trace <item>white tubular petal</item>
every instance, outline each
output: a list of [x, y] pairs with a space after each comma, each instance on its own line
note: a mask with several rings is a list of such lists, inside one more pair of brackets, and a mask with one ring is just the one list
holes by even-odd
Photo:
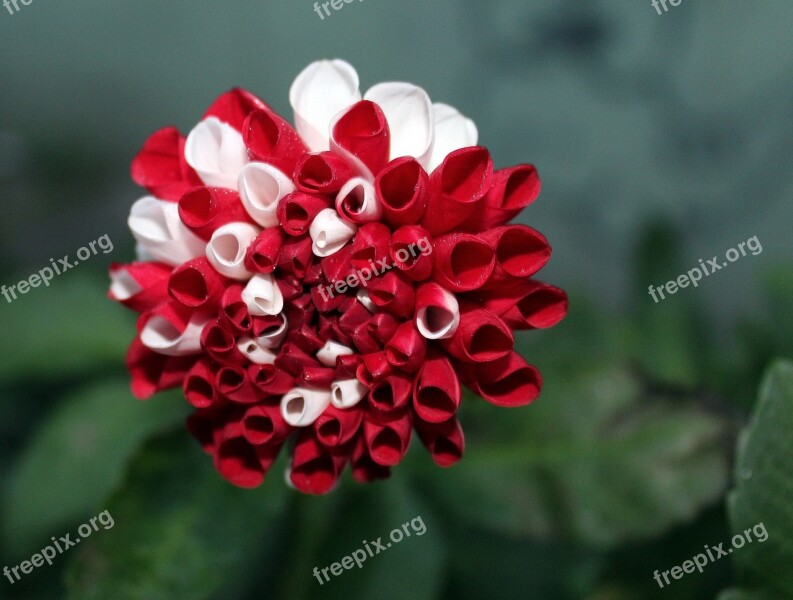
[[363, 399], [367, 392], [367, 388], [356, 379], [343, 380], [336, 381], [331, 384], [331, 402], [336, 408], [343, 409], [351, 408]]
[[256, 364], [274, 364], [276, 355], [268, 349], [264, 348], [250, 337], [242, 337], [238, 342], [238, 348], [242, 354], [248, 358], [252, 362]]
[[344, 60], [318, 60], [305, 68], [296, 78], [290, 89], [290, 102], [294, 111], [296, 130], [312, 152], [329, 150], [330, 123], [335, 115], [361, 99], [358, 74], [352, 66]]
[[390, 128], [391, 136], [391, 159], [407, 156], [414, 156], [423, 166], [427, 166], [432, 150], [434, 138], [433, 112], [430, 98], [424, 90], [412, 84], [397, 82], [389, 82], [376, 85], [367, 91], [365, 98], [378, 104], [384, 112]]
[[352, 349], [337, 342], [330, 340], [325, 343], [325, 344], [316, 354], [318, 361], [325, 366], [330, 367], [336, 367], [336, 357], [344, 355], [350, 355], [354, 353]]
[[429, 172], [434, 171], [450, 153], [461, 148], [475, 146], [478, 141], [478, 130], [474, 122], [463, 115], [453, 107], [440, 103], [433, 104], [434, 128], [435, 135], [434, 140], [434, 145], [428, 167]]
[[278, 225], [277, 210], [278, 202], [285, 196], [293, 192], [295, 187], [290, 178], [285, 174], [275, 167], [266, 163], [254, 162], [246, 164], [239, 173], [237, 184], [243, 206], [252, 219], [265, 228]]
[[250, 280], [243, 290], [241, 294], [242, 299], [246, 304], [251, 315], [256, 316], [278, 315], [282, 312], [284, 304], [284, 298], [272, 274], [256, 274]]
[[156, 261], [156, 258], [150, 254], [142, 244], [136, 242], [135, 249], [135, 254], [137, 261], [141, 262], [145, 262]]
[[169, 356], [184, 356], [201, 352], [200, 340], [202, 331], [209, 319], [202, 317], [194, 317], [188, 324], [184, 331], [180, 333], [168, 320], [160, 316], [153, 316], [147, 322], [140, 334], [140, 340], [146, 347], [157, 353]]
[[244, 261], [247, 249], [260, 232], [258, 228], [248, 223], [240, 222], [233, 222], [222, 226], [214, 232], [206, 249], [206, 255], [209, 261], [218, 272], [227, 277], [241, 281], [249, 279], [253, 274], [245, 268]]
[[281, 411], [285, 421], [290, 425], [296, 427], [305, 427], [311, 425], [325, 410], [329, 406], [331, 399], [331, 392], [327, 390], [322, 390], [298, 387], [293, 389], [283, 396], [281, 403]]
[[375, 313], [377, 310], [377, 308], [373, 301], [371, 300], [367, 291], [363, 289], [359, 289], [356, 295], [357, 300], [371, 313]]
[[110, 276], [111, 280], [110, 293], [115, 301], [124, 301], [130, 298], [140, 292], [142, 288], [130, 274], [126, 268], [123, 267], [116, 270], [111, 271]]
[[140, 248], [155, 260], [174, 266], [204, 255], [206, 243], [190, 231], [180, 220], [177, 203], [163, 201], [151, 196], [145, 196], [133, 204], [128, 221], [128, 225]]
[[349, 207], [350, 216], [354, 217], [361, 222], [367, 222], [379, 220], [382, 215], [382, 208], [377, 198], [374, 186], [368, 180], [358, 177], [354, 177], [347, 182], [341, 189], [338, 194], [335, 202], [336, 210], [341, 216], [347, 213], [341, 209], [344, 203]]
[[185, 158], [188, 163], [198, 174], [204, 183], [209, 186], [235, 189], [239, 170], [248, 162], [247, 150], [241, 135], [236, 129], [214, 117], [209, 117], [197, 125], [188, 135], [185, 145]]
[[310, 226], [309, 232], [313, 242], [312, 249], [314, 254], [321, 257], [326, 257], [340, 250], [357, 232], [357, 226], [342, 219], [334, 209], [328, 208], [319, 212]]
[[284, 478], [287, 486], [292, 489], [297, 491], [297, 489], [291, 480], [291, 471], [292, 473], [291, 465], [287, 464], [287, 465], [284, 471]]
[[264, 348], [273, 349], [279, 348], [281, 344], [286, 337], [288, 330], [288, 323], [285, 315], [281, 312], [280, 317], [282, 322], [280, 326], [259, 336], [256, 340], [257, 343]]
[[453, 336], [459, 326], [460, 318], [459, 304], [455, 296], [446, 290], [442, 290], [443, 297], [440, 303], [420, 308], [416, 313], [416, 327], [425, 338], [432, 340], [449, 338]]

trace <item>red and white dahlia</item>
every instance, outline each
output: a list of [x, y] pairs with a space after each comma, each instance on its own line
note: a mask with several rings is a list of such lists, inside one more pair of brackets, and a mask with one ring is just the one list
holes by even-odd
[[461, 458], [465, 439], [456, 415], [461, 401], [461, 382], [493, 405], [510, 407], [528, 404], [540, 394], [541, 374], [514, 351], [513, 330], [551, 327], [565, 316], [568, 301], [563, 291], [532, 278], [551, 257], [547, 240], [530, 226], [505, 224], [537, 198], [541, 184], [534, 166], [522, 165], [494, 172], [489, 152], [478, 144], [475, 124], [450, 106], [432, 103], [423, 89], [407, 83], [382, 83], [361, 96], [357, 73], [346, 61], [315, 61], [297, 77], [290, 92], [295, 128], [251, 93], [237, 89], [220, 96], [186, 138], [171, 126], [153, 133], [132, 163], [132, 178], [150, 193], [133, 205], [128, 223], [138, 244], [138, 262], [112, 265], [109, 297], [142, 314], [127, 359], [134, 395], [144, 399], [163, 389], [182, 386], [186, 400], [197, 409], [186, 423], [224, 478], [241, 487], [259, 486], [284, 444], [292, 439], [289, 480], [301, 492], [319, 494], [331, 491], [348, 462], [357, 481], [366, 482], [387, 476], [405, 455], [414, 429], [438, 466], [450, 466]]

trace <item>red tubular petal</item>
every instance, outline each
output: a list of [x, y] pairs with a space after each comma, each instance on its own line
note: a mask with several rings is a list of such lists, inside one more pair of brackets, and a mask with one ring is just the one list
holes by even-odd
[[499, 287], [506, 281], [517, 278], [526, 278], [540, 270], [548, 261], [551, 255], [551, 249], [546, 239], [543, 235], [531, 228], [523, 225], [514, 225], [501, 227], [480, 233], [481, 237], [489, 243], [494, 249], [496, 262], [492, 278], [488, 283], [488, 287]]
[[336, 452], [332, 452], [322, 446], [317, 440], [312, 430], [308, 429], [301, 433], [295, 446], [292, 459], [290, 479], [294, 486], [301, 492], [315, 495], [324, 494], [332, 490], [341, 474], [349, 458], [347, 451], [341, 449]]
[[383, 414], [393, 413], [397, 411], [401, 411], [408, 406], [411, 400], [413, 392], [413, 381], [410, 377], [400, 374], [395, 374], [389, 376], [374, 384], [368, 393], [369, 405], [378, 411]]
[[390, 225], [395, 227], [418, 223], [426, 211], [429, 191], [429, 177], [420, 164], [413, 157], [400, 157], [389, 163], [377, 176], [374, 184], [378, 200], [382, 208], [385, 221]]
[[316, 313], [316, 310], [311, 293], [306, 293], [293, 300], [284, 307], [284, 313], [291, 328], [300, 326], [304, 323], [310, 322]]
[[[369, 276], [373, 275], [371, 265], [382, 259], [389, 258], [390, 229], [381, 223], [369, 223], [359, 228], [352, 243], [352, 251], [350, 257], [350, 262], [353, 267], [361, 271], [365, 269], [369, 271]], [[361, 272], [360, 280], [354, 285], [368, 286], [368, 281]]]
[[318, 153], [306, 154], [299, 160], [294, 172], [294, 179], [299, 190], [304, 192], [313, 193], [336, 194], [341, 188], [354, 174], [353, 170], [344, 159], [328, 151]]
[[220, 304], [223, 316], [222, 321], [236, 333], [245, 333], [251, 330], [252, 321], [246, 304], [241, 297], [243, 286], [239, 284], [233, 284], [227, 288], [220, 300]]
[[348, 244], [338, 251], [331, 255], [326, 257], [321, 260], [322, 270], [325, 277], [328, 282], [335, 282], [344, 280], [349, 276], [355, 274], [355, 269], [351, 263], [351, 258], [353, 250], [352, 245]]
[[200, 409], [196, 411], [186, 419], [186, 426], [189, 433], [199, 442], [203, 449], [207, 454], [214, 455], [216, 435], [225, 422], [225, 417], [229, 409], [225, 408]]
[[407, 452], [412, 434], [412, 420], [410, 411], [406, 412], [389, 420], [370, 420], [369, 415], [365, 417], [363, 425], [364, 436], [369, 453], [373, 461], [382, 466], [391, 467], [395, 466], [401, 462]]
[[213, 359], [224, 365], [243, 365], [247, 363], [247, 358], [240, 353], [237, 347], [236, 339], [232, 329], [224, 320], [218, 319], [209, 322], [204, 328], [201, 337], [201, 345], [205, 352]]
[[359, 435], [355, 442], [351, 461], [352, 463], [352, 473], [355, 480], [360, 483], [370, 483], [377, 480], [388, 478], [391, 473], [391, 469], [378, 464], [372, 460], [367, 446], [364, 437]]
[[282, 247], [286, 236], [280, 227], [270, 227], [262, 231], [247, 249], [245, 260], [245, 268], [252, 272], [269, 273], [273, 272], [279, 260]]
[[307, 233], [312, 222], [321, 210], [332, 207], [329, 197], [296, 191], [281, 199], [277, 208], [277, 216], [281, 226], [286, 233], [293, 236], [299, 236]]
[[492, 185], [493, 165], [489, 152], [483, 147], [475, 146], [457, 150], [449, 154], [430, 177], [430, 200], [421, 223], [431, 234], [436, 235], [453, 230], [468, 219], [476, 210], [478, 205]]
[[472, 389], [490, 403], [502, 407], [514, 407], [527, 405], [539, 396], [542, 386], [542, 378], [538, 369], [527, 363], [523, 357], [514, 351], [503, 358], [488, 364], [476, 365]]
[[356, 376], [360, 382], [369, 387], [375, 384], [374, 383], [383, 379], [393, 372], [391, 365], [388, 363], [385, 352], [376, 352], [362, 355], [362, 360], [356, 372]]
[[190, 404], [200, 409], [207, 408], [218, 403], [219, 398], [217, 395], [214, 383], [215, 381], [215, 374], [212, 369], [209, 361], [205, 359], [201, 359], [195, 363], [193, 367], [184, 378], [183, 389], [184, 396]]
[[459, 326], [453, 337], [439, 341], [449, 354], [462, 361], [478, 363], [494, 361], [508, 355], [514, 347], [514, 339], [512, 331], [503, 321], [489, 311], [470, 305], [461, 305], [461, 314]]
[[292, 275], [283, 275], [274, 279], [286, 302], [296, 302], [305, 295], [303, 291], [303, 284], [298, 278]]
[[340, 147], [356, 157], [373, 173], [377, 174], [388, 161], [390, 150], [390, 132], [387, 121], [383, 112], [377, 104], [363, 99], [351, 107], [346, 112], [336, 123], [332, 131], [332, 140]]
[[433, 251], [432, 238], [424, 228], [416, 225], [402, 226], [394, 232], [390, 242], [389, 255], [393, 265], [413, 281], [422, 281], [427, 279], [431, 276], [433, 265], [430, 255]]
[[434, 282], [427, 282], [418, 287], [416, 294], [416, 320], [422, 319], [433, 333], [439, 335], [444, 332], [443, 337], [450, 337], [454, 333], [453, 329], [455, 318], [459, 317], [459, 304], [453, 294]]
[[413, 395], [413, 406], [418, 417], [425, 422], [436, 423], [447, 420], [455, 415], [461, 401], [461, 389], [458, 377], [450, 361], [439, 353], [433, 353], [427, 360], [418, 375]]
[[137, 336], [127, 351], [125, 363], [131, 377], [131, 389], [134, 396], [141, 400], [147, 399], [158, 391], [158, 385], [162, 372], [169, 357], [155, 353], [144, 346]]
[[199, 358], [196, 356], [175, 356], [166, 361], [162, 370], [157, 386], [158, 391], [174, 388], [181, 387], [187, 374]]
[[279, 406], [260, 404], [247, 409], [242, 420], [243, 435], [249, 443], [257, 446], [262, 445], [280, 445], [289, 435], [293, 429], [283, 418]]
[[458, 292], [475, 290], [482, 287], [491, 275], [495, 266], [495, 253], [491, 244], [480, 236], [466, 233], [452, 233], [436, 239], [434, 245], [434, 267], [433, 276], [436, 281], [449, 290]]
[[513, 284], [497, 289], [490, 290], [476, 296], [477, 301], [485, 308], [498, 315], [510, 328], [519, 330], [537, 328], [549, 328], [560, 322], [566, 315], [569, 303], [566, 292], [558, 288], [535, 280], [520, 280]]
[[243, 404], [253, 404], [260, 401], [262, 394], [253, 384], [246, 369], [240, 366], [230, 365], [218, 370], [215, 379], [215, 387], [220, 394], [233, 402]]
[[235, 88], [218, 97], [212, 104], [204, 115], [204, 119], [211, 117], [215, 117], [231, 126], [235, 129], [241, 132], [246, 118], [252, 111], [268, 109], [267, 105], [260, 99], [253, 94], [245, 90], [239, 88]]
[[242, 205], [238, 192], [223, 188], [199, 187], [192, 187], [179, 198], [179, 215], [182, 222], [194, 233], [205, 241], [209, 241], [216, 230], [223, 225], [233, 222], [241, 222], [254, 223]]
[[141, 150], [132, 161], [131, 170], [132, 179], [139, 185], [147, 189], [151, 194], [163, 200], [177, 201], [186, 190], [202, 183], [195, 171], [185, 162], [184, 154], [185, 137], [174, 127], [168, 127], [159, 130], [149, 137]]
[[490, 229], [502, 225], [515, 217], [525, 208], [535, 201], [540, 194], [541, 184], [537, 171], [533, 165], [524, 164], [498, 171], [494, 174], [491, 188], [487, 194], [475, 218], [475, 223], [478, 230]]
[[417, 434], [431, 455], [433, 461], [437, 466], [445, 468], [451, 466], [460, 460], [464, 452], [465, 444], [462, 427], [455, 417], [445, 422], [436, 424], [416, 422], [416, 428]]
[[168, 292], [171, 297], [185, 307], [192, 308], [214, 309], [219, 305], [225, 287], [230, 283], [220, 275], [211, 265], [207, 259], [202, 257], [194, 259], [182, 264], [173, 271], [168, 282]]
[[351, 302], [343, 311], [338, 320], [338, 325], [343, 332], [349, 336], [352, 336], [360, 325], [369, 321], [373, 315], [355, 298], [347, 298]]
[[284, 394], [291, 390], [295, 385], [295, 377], [283, 370], [271, 364], [253, 364], [248, 367], [248, 374], [251, 381], [258, 389], [266, 394], [275, 396]]
[[398, 271], [392, 270], [371, 283], [369, 287], [369, 296], [373, 303], [381, 309], [398, 317], [407, 318], [413, 314], [415, 303], [415, 292], [413, 284], [405, 275]]
[[[108, 298], [121, 303], [128, 308], [137, 312], [145, 312], [168, 300], [167, 287], [172, 268], [166, 265], [155, 262], [135, 262], [127, 265], [115, 263], [111, 264], [110, 269], [111, 277], [122, 277], [131, 279], [134, 283], [129, 290], [132, 294], [125, 297], [121, 297], [113, 292], [113, 285], [108, 292]], [[137, 288], [136, 292], [133, 288]]]
[[142, 331], [149, 320], [155, 316], [163, 318], [169, 322], [180, 334], [185, 330], [192, 316], [193, 311], [181, 304], [169, 298], [164, 302], [158, 305], [153, 309], [141, 315], [138, 319], [136, 325], [139, 334]]
[[379, 313], [372, 316], [364, 323], [357, 327], [352, 337], [354, 343], [361, 352], [368, 353], [377, 352], [383, 349], [385, 345], [396, 333], [399, 323], [395, 317], [385, 313]]
[[335, 369], [327, 367], [305, 367], [300, 375], [298, 381], [298, 385], [303, 386], [322, 389], [330, 387], [334, 380]]
[[418, 370], [425, 361], [427, 349], [427, 341], [418, 331], [413, 321], [408, 321], [401, 324], [386, 346], [386, 355], [389, 363], [398, 369], [408, 373], [412, 373]]
[[339, 380], [356, 378], [357, 369], [358, 369], [362, 362], [361, 356], [356, 354], [349, 355], [342, 355], [337, 358], [336, 373], [335, 380]]
[[317, 440], [323, 445], [329, 448], [337, 448], [346, 444], [357, 434], [360, 429], [363, 418], [363, 411], [359, 405], [342, 410], [332, 405], [314, 422], [313, 427]]
[[299, 159], [306, 153], [307, 149], [297, 133], [287, 121], [268, 108], [264, 107], [253, 111], [248, 115], [242, 127], [243, 140], [248, 149], [249, 153], [253, 159], [273, 165], [284, 173], [292, 173]]
[[287, 237], [284, 242], [277, 263], [278, 269], [285, 274], [293, 275], [300, 280], [304, 276], [314, 260], [314, 256], [312, 250], [312, 242], [309, 234], [298, 237]]
[[291, 342], [287, 342], [282, 347], [280, 352], [275, 361], [275, 366], [296, 377], [300, 377], [305, 367], [321, 367], [320, 363], [312, 356], [309, 355]]
[[288, 336], [289, 342], [293, 343], [306, 353], [312, 355], [316, 353], [324, 345], [324, 341], [311, 326], [305, 323], [296, 328], [293, 327]]
[[235, 486], [243, 488], [254, 488], [260, 486], [264, 481], [265, 473], [256, 450], [244, 437], [232, 437], [228, 434], [221, 433], [222, 439], [216, 445], [214, 460], [214, 466], [220, 475]]

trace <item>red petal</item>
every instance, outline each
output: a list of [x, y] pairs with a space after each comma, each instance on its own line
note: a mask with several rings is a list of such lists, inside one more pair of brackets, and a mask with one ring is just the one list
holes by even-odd
[[301, 433], [295, 446], [292, 461], [290, 478], [294, 486], [302, 492], [309, 494], [324, 494], [332, 490], [347, 463], [349, 457], [346, 451], [332, 452], [321, 446], [310, 428]]
[[458, 377], [452, 365], [448, 359], [438, 353], [433, 353], [423, 366], [417, 378], [413, 398], [413, 405], [417, 415], [423, 421], [435, 423], [442, 422], [454, 416], [461, 402], [461, 389]]
[[281, 199], [277, 208], [277, 215], [281, 226], [288, 235], [299, 236], [308, 232], [311, 224], [314, 219], [321, 210], [331, 207], [331, 200], [325, 196], [296, 191]]
[[246, 251], [245, 268], [252, 272], [267, 273], [272, 273], [275, 269], [280, 257], [282, 247], [286, 237], [281, 228], [276, 226], [264, 229], [251, 244]]
[[373, 272], [372, 266], [376, 266], [375, 261], [388, 258], [389, 254], [390, 230], [381, 223], [369, 223], [359, 228], [352, 243], [352, 252], [350, 256], [350, 264], [360, 271], [366, 269], [370, 274], [366, 277], [360, 272], [360, 282], [355, 282], [366, 287]]
[[495, 266], [495, 253], [489, 242], [479, 236], [466, 233], [452, 233], [436, 239], [434, 245], [434, 267], [433, 278], [444, 287], [452, 291], [470, 291], [482, 287], [491, 275]]
[[354, 174], [352, 168], [339, 156], [330, 152], [321, 152], [312, 154], [305, 154], [296, 165], [294, 173], [294, 179], [299, 190], [310, 193], [336, 194], [342, 187]]
[[376, 480], [388, 478], [391, 472], [390, 468], [378, 464], [372, 460], [367, 446], [363, 436], [359, 436], [355, 443], [352, 458], [352, 471], [354, 479], [360, 483], [369, 483]]
[[139, 291], [124, 299], [117, 297], [112, 290], [108, 291], [108, 297], [137, 312], [145, 312], [168, 300], [167, 286], [172, 267], [156, 262], [137, 262], [125, 265], [116, 263], [111, 264], [110, 269], [111, 276], [123, 272], [134, 281]]
[[293, 430], [284, 420], [278, 405], [270, 405], [260, 404], [248, 408], [242, 420], [243, 435], [248, 442], [254, 445], [277, 445], [283, 442]]
[[312, 250], [312, 242], [309, 234], [298, 237], [287, 237], [284, 242], [280, 252], [277, 264], [278, 269], [285, 274], [293, 275], [299, 279], [305, 276], [313, 261], [314, 257]]
[[212, 369], [209, 361], [205, 359], [200, 359], [187, 374], [184, 380], [183, 387], [183, 392], [188, 402], [197, 408], [206, 408], [216, 404], [219, 399], [216, 393], [214, 382], [215, 380], [215, 374]]
[[409, 321], [401, 324], [386, 346], [386, 355], [389, 363], [398, 369], [410, 373], [417, 371], [425, 360], [427, 349], [426, 339], [419, 333], [413, 321]]
[[270, 364], [251, 364], [248, 369], [249, 378], [257, 388], [266, 394], [271, 395], [283, 395], [295, 387], [295, 377], [291, 375], [282, 369]]
[[149, 137], [141, 150], [132, 161], [131, 170], [132, 179], [139, 185], [146, 188], [153, 195], [164, 200], [177, 201], [186, 190], [202, 183], [195, 171], [186, 164], [183, 151], [185, 142], [184, 136], [174, 127], [168, 127], [159, 130]]
[[372, 421], [367, 414], [363, 425], [364, 435], [369, 453], [373, 461], [382, 466], [391, 467], [395, 466], [401, 462], [407, 452], [412, 434], [412, 424], [411, 413], [406, 411], [401, 415], [389, 420]]
[[288, 122], [267, 107], [253, 111], [248, 115], [242, 127], [243, 140], [253, 159], [273, 165], [284, 173], [292, 173], [299, 159], [306, 153], [307, 149], [297, 133]]
[[433, 265], [431, 255], [433, 248], [432, 238], [424, 228], [416, 225], [407, 225], [396, 230], [391, 238], [389, 252], [390, 257], [394, 265], [403, 273], [413, 281], [422, 281], [427, 279], [431, 276]]
[[193, 187], [185, 192], [179, 199], [179, 216], [183, 223], [199, 237], [206, 241], [210, 240], [216, 229], [228, 223], [235, 222], [241, 222], [254, 223], [245, 210], [236, 191], [223, 188]]
[[235, 88], [218, 97], [212, 104], [204, 115], [204, 119], [211, 117], [215, 117], [231, 126], [242, 133], [244, 123], [248, 115], [255, 110], [269, 110], [269, 107], [260, 99], [253, 94], [245, 90], [239, 88]]
[[218, 370], [215, 380], [215, 385], [218, 392], [223, 396], [233, 402], [243, 404], [254, 404], [262, 399], [262, 394], [254, 385], [250, 378], [246, 369], [240, 366], [229, 365]]
[[496, 263], [492, 278], [488, 283], [488, 287], [500, 287], [504, 282], [517, 278], [526, 278], [540, 270], [548, 261], [551, 255], [551, 250], [546, 238], [535, 230], [524, 225], [513, 225], [498, 228], [483, 232], [479, 235], [494, 248]]
[[370, 101], [363, 100], [350, 107], [346, 112], [335, 124], [332, 131], [333, 142], [357, 158], [374, 174], [379, 172], [388, 160], [390, 151], [390, 132], [387, 121], [383, 112], [378, 105]]
[[462, 428], [455, 417], [445, 422], [436, 424], [416, 422], [416, 430], [422, 442], [428, 450], [435, 464], [442, 468], [450, 467], [461, 459], [464, 452], [465, 442]]
[[502, 358], [510, 353], [514, 346], [514, 339], [512, 331], [501, 319], [484, 309], [461, 305], [461, 314], [459, 327], [452, 338], [441, 340], [441, 344], [449, 354], [464, 362], [488, 362]]
[[411, 400], [413, 391], [413, 381], [410, 377], [400, 374], [395, 374], [389, 376], [374, 384], [367, 396], [371, 407], [383, 414], [387, 414], [402, 410], [407, 407]]
[[252, 321], [246, 304], [241, 297], [243, 286], [239, 284], [234, 284], [226, 289], [220, 301], [223, 317], [222, 321], [236, 333], [245, 333], [251, 330]]
[[360, 429], [363, 418], [363, 411], [359, 405], [342, 410], [332, 405], [314, 422], [313, 427], [317, 440], [322, 444], [330, 448], [337, 448], [350, 442]]
[[494, 174], [491, 188], [487, 194], [475, 218], [475, 226], [477, 230], [484, 230], [499, 226], [514, 218], [525, 208], [535, 201], [540, 194], [541, 184], [538, 174], [534, 166], [525, 164], [498, 171]]
[[382, 310], [386, 311], [398, 317], [405, 318], [410, 317], [413, 313], [415, 305], [415, 290], [411, 281], [399, 271], [392, 270], [381, 277], [372, 281], [369, 287], [369, 296], [372, 302]]
[[539, 371], [533, 366], [528, 364], [517, 352], [513, 352], [502, 359], [491, 363], [476, 366], [473, 389], [477, 393], [490, 403], [502, 407], [514, 407], [527, 405], [538, 397], [542, 387], [542, 378]]
[[168, 282], [168, 292], [173, 299], [186, 307], [195, 309], [201, 307], [205, 309], [214, 309], [219, 305], [225, 287], [230, 283], [214, 269], [206, 258], [196, 258], [181, 265], [174, 270]]
[[378, 200], [382, 208], [385, 220], [389, 225], [396, 226], [417, 223], [423, 216], [427, 206], [429, 190], [429, 177], [419, 163], [412, 157], [401, 157], [391, 162], [378, 174], [374, 184]]

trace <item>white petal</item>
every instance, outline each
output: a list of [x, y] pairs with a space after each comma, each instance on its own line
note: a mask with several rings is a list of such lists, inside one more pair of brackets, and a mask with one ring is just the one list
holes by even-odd
[[337, 342], [330, 340], [315, 354], [319, 362], [325, 366], [332, 367], [336, 367], [336, 359], [338, 356], [355, 354], [352, 349]]
[[284, 302], [283, 296], [272, 274], [256, 274], [250, 280], [243, 290], [241, 294], [242, 299], [246, 304], [251, 315], [256, 316], [278, 315], [283, 310]]
[[317, 61], [309, 65], [297, 76], [290, 90], [290, 102], [294, 111], [296, 128], [301, 137], [311, 151], [323, 151], [329, 149], [330, 124], [334, 116], [344, 109], [359, 101], [361, 97], [358, 74], [352, 66], [345, 61], [336, 59]]
[[448, 154], [461, 148], [475, 146], [478, 141], [478, 131], [474, 122], [463, 115], [453, 107], [440, 103], [434, 103], [433, 107], [434, 125], [435, 131], [434, 145], [428, 168], [429, 172], [434, 171], [443, 161]]
[[176, 327], [163, 317], [156, 315], [149, 319], [140, 334], [140, 340], [147, 347], [157, 353], [170, 356], [182, 356], [199, 353], [201, 349], [200, 339], [202, 331], [209, 320], [205, 317], [193, 317], [181, 334]]
[[280, 347], [288, 332], [288, 323], [285, 315], [281, 312], [280, 317], [282, 322], [280, 326], [271, 331], [267, 332], [256, 339], [257, 343], [264, 348], [273, 349]]
[[281, 403], [281, 411], [285, 421], [295, 427], [305, 427], [312, 424], [325, 410], [329, 406], [331, 399], [331, 392], [327, 390], [322, 390], [298, 387], [293, 389], [283, 396]]
[[274, 364], [276, 356], [276, 354], [266, 348], [264, 348], [258, 343], [248, 336], [240, 338], [238, 342], [238, 348], [242, 354], [255, 364]]
[[243, 206], [252, 219], [265, 228], [278, 225], [277, 209], [279, 201], [285, 196], [293, 192], [295, 187], [290, 178], [285, 174], [275, 167], [266, 163], [253, 162], [244, 166], [239, 174], [237, 184]]
[[248, 223], [240, 222], [233, 222], [222, 226], [214, 232], [206, 249], [206, 255], [209, 261], [218, 272], [227, 277], [238, 280], [248, 280], [253, 274], [245, 268], [244, 261], [247, 249], [260, 232], [258, 228]]
[[374, 186], [368, 180], [358, 177], [354, 177], [347, 182], [341, 189], [338, 194], [335, 201], [336, 211], [341, 215], [346, 214], [342, 210], [342, 205], [345, 199], [350, 196], [351, 206], [360, 206], [358, 210], [351, 211], [351, 216], [355, 216], [359, 222], [367, 222], [379, 220], [382, 215], [382, 208], [377, 198]]
[[331, 401], [336, 408], [343, 409], [351, 408], [363, 399], [367, 392], [367, 388], [356, 379], [334, 381], [331, 386]]
[[174, 266], [204, 255], [206, 243], [189, 230], [180, 220], [177, 203], [163, 201], [151, 196], [145, 196], [133, 204], [128, 221], [129, 228], [141, 248], [155, 260]]
[[312, 249], [314, 254], [321, 257], [326, 257], [340, 250], [357, 232], [357, 226], [342, 219], [334, 209], [328, 208], [319, 212], [310, 226], [309, 232], [313, 242]]
[[367, 291], [361, 288], [356, 295], [357, 299], [370, 313], [374, 313], [377, 311], [377, 307], [371, 299]]
[[425, 168], [428, 163], [434, 140], [434, 130], [432, 106], [429, 96], [423, 89], [409, 83], [389, 82], [376, 85], [367, 91], [365, 99], [373, 101], [381, 107], [387, 119], [391, 134], [391, 151], [390, 156], [391, 160], [404, 156], [414, 156]]
[[209, 117], [197, 125], [188, 135], [185, 145], [185, 157], [188, 164], [192, 166], [206, 185], [216, 187], [235, 188], [239, 171], [248, 162], [248, 155], [242, 136], [236, 129], [214, 117]]
[[446, 290], [442, 290], [443, 296], [443, 300], [442, 305], [423, 307], [418, 310], [416, 314], [416, 326], [420, 333], [426, 338], [431, 340], [440, 339], [446, 339], [452, 337], [458, 328], [460, 320], [460, 314], [458, 301], [454, 295]]
[[110, 293], [115, 301], [125, 301], [143, 290], [138, 283], [130, 274], [126, 268], [123, 267], [118, 269], [111, 271], [110, 276], [111, 280]]

